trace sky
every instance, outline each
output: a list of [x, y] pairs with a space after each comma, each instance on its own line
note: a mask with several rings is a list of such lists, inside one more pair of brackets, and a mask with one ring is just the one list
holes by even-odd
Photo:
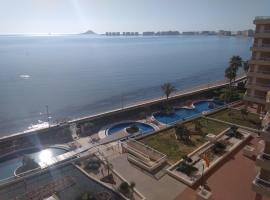
[[168, 30], [189, 31], [218, 30], [222, 29], [235, 31], [254, 28], [253, 19], [257, 16], [270, 16], [270, 0], [0, 0], [0, 34], [23, 33], [21, 34], [64, 33], [80, 33], [88, 30], [92, 30], [98, 33], [103, 33], [109, 31], [140, 31], [161, 31]]

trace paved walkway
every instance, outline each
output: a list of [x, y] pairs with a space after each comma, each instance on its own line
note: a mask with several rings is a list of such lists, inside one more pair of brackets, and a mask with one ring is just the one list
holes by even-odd
[[[251, 186], [252, 182], [257, 174], [258, 169], [255, 164], [255, 161], [242, 155], [242, 149], [234, 155], [229, 160], [210, 176], [207, 180], [208, 185], [213, 193], [214, 200], [255, 200], [255, 193], [251, 190]], [[196, 191], [188, 187], [184, 192], [177, 197], [176, 200], [196, 200]], [[250, 145], [256, 147], [259, 151], [258, 145], [258, 141], [261, 139], [255, 138], [250, 141]], [[270, 200], [264, 197], [263, 200]]]
[[114, 158], [110, 161], [113, 165], [113, 168], [117, 171], [126, 179], [130, 182], [133, 181], [136, 183], [136, 188], [145, 196], [147, 200], [169, 200], [173, 199], [187, 187], [182, 183], [176, 180], [168, 175], [164, 175], [163, 177], [158, 180], [156, 179], [146, 172], [138, 168], [130, 163], [127, 159], [127, 154], [123, 154], [119, 156]]

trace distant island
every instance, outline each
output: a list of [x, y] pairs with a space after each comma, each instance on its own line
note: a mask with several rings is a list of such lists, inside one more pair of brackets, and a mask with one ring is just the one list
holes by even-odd
[[87, 30], [87, 31], [80, 34], [89, 35], [96, 35], [96, 33], [95, 32], [91, 30]]

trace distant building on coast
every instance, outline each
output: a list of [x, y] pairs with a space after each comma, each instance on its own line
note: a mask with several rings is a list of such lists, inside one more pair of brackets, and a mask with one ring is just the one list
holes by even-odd
[[105, 35], [108, 36], [120, 36], [120, 32], [106, 32]]
[[139, 36], [139, 33], [137, 32], [123, 32], [122, 35], [125, 36]]
[[248, 30], [240, 31], [237, 32], [237, 36], [252, 37], [254, 36], [254, 31], [251, 29]]
[[156, 32], [155, 35], [160, 36], [165, 36], [176, 35], [180, 35], [179, 31], [163, 31], [159, 32]]
[[145, 31], [147, 32], [143, 32], [142, 35], [145, 36], [154, 36], [155, 34], [155, 32], [149, 31]]
[[232, 34], [232, 32], [231, 31], [219, 30], [218, 35], [223, 36], [231, 36]]
[[216, 35], [218, 34], [214, 31], [202, 31], [201, 30], [200, 35]]
[[182, 32], [182, 35], [199, 35], [199, 32], [193, 31], [188, 31], [186, 32]]

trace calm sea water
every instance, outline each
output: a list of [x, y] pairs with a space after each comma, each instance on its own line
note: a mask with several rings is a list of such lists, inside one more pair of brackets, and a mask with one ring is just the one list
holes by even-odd
[[223, 79], [224, 71], [229, 59], [233, 55], [238, 55], [247, 60], [250, 55], [249, 48], [252, 42], [251, 38], [224, 37], [212, 36], [189, 36], [167, 37], [141, 37], [129, 38], [117, 37], [113, 38], [105, 37], [92, 37], [83, 35], [79, 36], [40, 37], [4, 36], [0, 37], [0, 136], [23, 130], [31, 124], [41, 120], [45, 120], [45, 105], [49, 105], [49, 109], [52, 114], [52, 120], [68, 119], [97, 113], [115, 108], [121, 107], [122, 103], [126, 105], [138, 101], [155, 97], [161, 96], [160, 85], [165, 82], [172, 82], [180, 89]]

